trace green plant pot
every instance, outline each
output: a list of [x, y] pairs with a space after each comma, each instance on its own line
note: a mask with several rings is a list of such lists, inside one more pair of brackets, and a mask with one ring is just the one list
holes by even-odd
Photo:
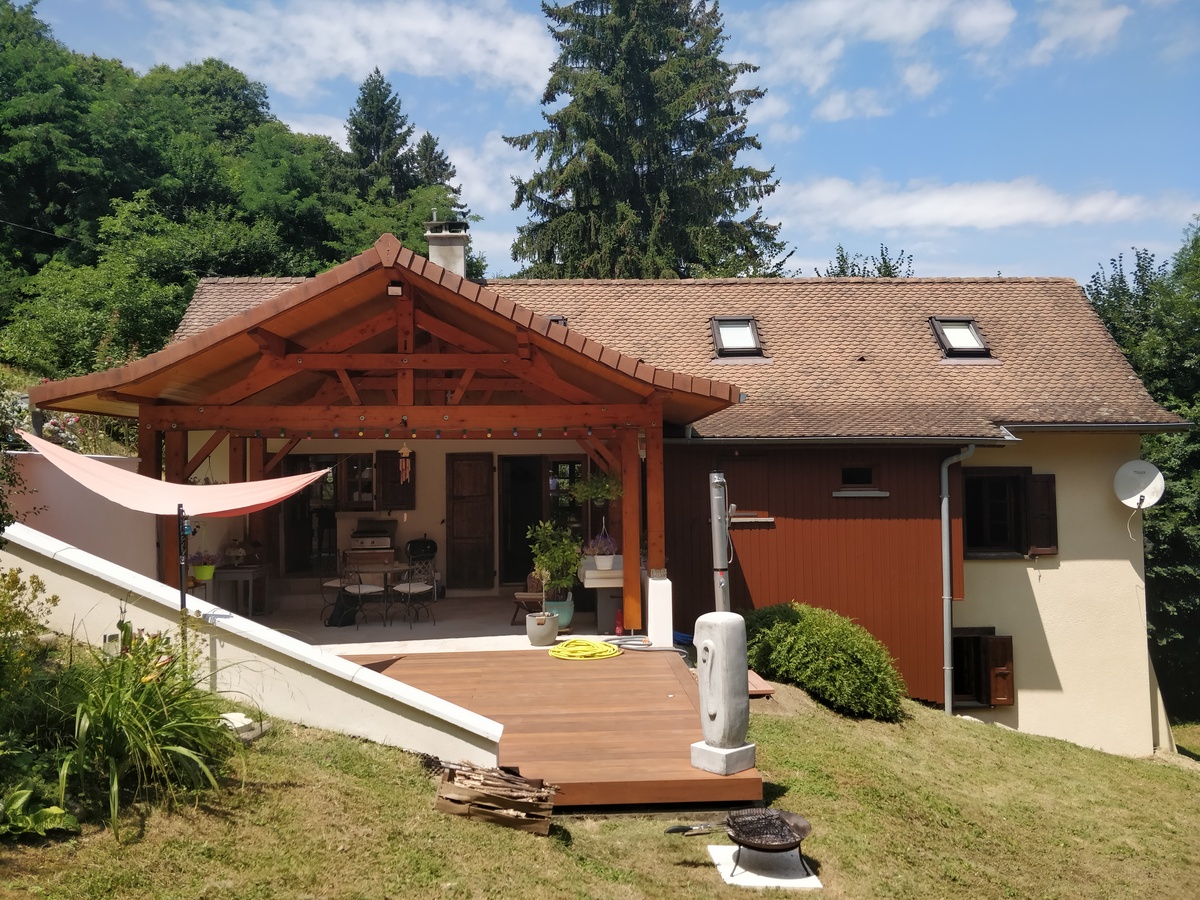
[[526, 619], [527, 636], [533, 646], [552, 646], [556, 641], [559, 626], [557, 613], [528, 613]]
[[545, 608], [548, 613], [555, 613], [558, 617], [558, 629], [564, 629], [569, 627], [573, 618], [574, 608], [574, 600], [569, 594], [567, 600], [545, 600]]
[[215, 569], [215, 565], [194, 565], [192, 568], [193, 576], [196, 581], [206, 581], [210, 580], [214, 577]]

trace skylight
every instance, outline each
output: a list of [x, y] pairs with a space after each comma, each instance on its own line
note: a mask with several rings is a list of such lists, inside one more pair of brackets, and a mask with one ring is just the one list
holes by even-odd
[[733, 356], [763, 356], [763, 349], [759, 337], [755, 318], [750, 316], [718, 316], [711, 319], [716, 354], [720, 357]]
[[975, 319], [968, 317], [948, 317], [934, 316], [929, 320], [945, 356], [950, 357], [990, 357], [990, 350], [979, 331]]

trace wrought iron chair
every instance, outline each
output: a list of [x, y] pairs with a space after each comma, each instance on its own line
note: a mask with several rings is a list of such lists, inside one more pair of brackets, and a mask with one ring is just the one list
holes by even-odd
[[439, 575], [435, 568], [436, 543], [428, 539], [416, 539], [407, 543], [408, 567], [400, 581], [392, 586], [394, 604], [400, 605], [411, 627], [423, 611], [434, 625], [436, 621], [433, 612], [433, 604], [437, 601]]
[[347, 553], [342, 556], [339, 578], [323, 582], [322, 592], [325, 605], [322, 611], [322, 620], [325, 621], [325, 614], [327, 610], [331, 611], [341, 605], [353, 607], [355, 614], [355, 627], [359, 627], [360, 617], [364, 618], [368, 610], [368, 604], [379, 604], [379, 613], [382, 620], [386, 622], [388, 601], [384, 586], [363, 581], [362, 576]]

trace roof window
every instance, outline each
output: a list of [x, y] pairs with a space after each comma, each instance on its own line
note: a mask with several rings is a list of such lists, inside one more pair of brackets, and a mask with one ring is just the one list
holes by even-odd
[[974, 319], [970, 317], [951, 317], [935, 316], [930, 318], [932, 328], [946, 357], [989, 357], [991, 352], [979, 331]]
[[711, 319], [714, 343], [717, 357], [761, 357], [765, 354], [759, 337], [755, 318], [751, 316], [718, 316]]

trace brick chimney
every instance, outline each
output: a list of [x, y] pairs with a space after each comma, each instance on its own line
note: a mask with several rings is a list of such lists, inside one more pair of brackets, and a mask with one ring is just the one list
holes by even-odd
[[430, 261], [459, 276], [466, 278], [465, 263], [466, 247], [468, 239], [468, 223], [464, 221], [438, 221], [434, 209], [433, 220], [425, 223], [426, 227], [425, 236], [429, 248], [428, 257]]

